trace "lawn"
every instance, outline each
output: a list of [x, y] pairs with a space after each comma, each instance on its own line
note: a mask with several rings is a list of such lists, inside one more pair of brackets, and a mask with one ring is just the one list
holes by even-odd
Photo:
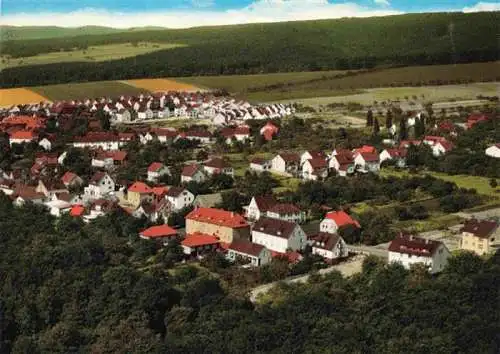
[[84, 50], [61, 51], [41, 54], [35, 56], [20, 58], [11, 58], [7, 56], [1, 56], [0, 70], [7, 67], [13, 67], [31, 65], [73, 62], [99, 62], [132, 57], [149, 53], [156, 51], [175, 48], [185, 46], [181, 44], [140, 42], [136, 45], [129, 43], [92, 46]]
[[79, 99], [103, 97], [117, 97], [121, 95], [138, 95], [142, 93], [146, 93], [149, 91], [123, 83], [115, 81], [103, 81], [99, 82], [95, 82], [71, 84], [64, 84], [34, 87], [29, 89], [50, 100], [54, 101], [58, 100]]
[[245, 172], [248, 170], [251, 159], [258, 158], [271, 159], [274, 155], [271, 153], [260, 153], [249, 155], [246, 157], [241, 153], [234, 153], [232, 154], [226, 154], [223, 156], [229, 160], [232, 167], [234, 168], [235, 176], [240, 176], [238, 177], [244, 176]]

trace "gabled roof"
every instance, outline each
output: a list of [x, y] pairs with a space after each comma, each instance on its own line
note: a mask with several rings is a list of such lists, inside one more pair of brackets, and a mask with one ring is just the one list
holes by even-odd
[[260, 212], [265, 212], [267, 211], [275, 205], [278, 203], [272, 195], [267, 195], [269, 196], [258, 196], [254, 197], [254, 199]]
[[436, 251], [442, 244], [441, 242], [417, 237], [412, 235], [407, 235], [401, 234], [394, 239], [391, 243], [389, 247], [389, 251], [398, 253], [409, 254], [417, 256], [424, 256], [422, 257], [432, 256]]
[[464, 227], [462, 227], [461, 232], [465, 232], [470, 233], [480, 238], [488, 238], [494, 233], [498, 226], [498, 224], [494, 221], [490, 221], [482, 220], [480, 221], [476, 219], [470, 219], [465, 222]]
[[248, 227], [248, 224], [244, 218], [240, 215], [236, 213], [227, 211], [221, 209], [209, 208], [200, 208], [195, 209], [186, 216], [186, 220], [192, 220], [200, 222], [233, 228], [243, 228]]
[[306, 163], [308, 162], [314, 170], [315, 169], [319, 169], [326, 168], [327, 166], [327, 161], [322, 157], [318, 157], [320, 158], [315, 158], [307, 160]]
[[177, 231], [169, 226], [167, 225], [160, 225], [156, 226], [153, 226], [144, 230], [140, 233], [142, 237], [153, 238], [157, 238], [170, 237], [177, 236]]
[[137, 181], [128, 188], [128, 192], [133, 192], [141, 194], [148, 194], [153, 193], [153, 192], [152, 188], [147, 185], [147, 184], [143, 182]]
[[246, 240], [241, 239], [239, 240], [235, 240], [229, 245], [228, 250], [233, 250], [240, 253], [253, 256], [258, 257], [265, 248], [264, 246], [257, 244], [251, 242]]
[[346, 213], [343, 211], [334, 211], [326, 214], [325, 219], [328, 219], [334, 221], [335, 223], [339, 228], [346, 225], [352, 225], [359, 228], [360, 224], [350, 216]]
[[85, 207], [84, 207], [81, 205], [75, 205], [71, 208], [70, 212], [70, 216], [74, 217], [78, 217], [82, 216], [85, 212]]
[[368, 145], [363, 145], [363, 146], [354, 150], [354, 153], [369, 153], [371, 154], [376, 153], [376, 148], [372, 146]]
[[182, 240], [181, 245], [187, 247], [198, 247], [212, 245], [220, 243], [220, 242], [215, 236], [201, 233], [197, 232], [192, 234], [187, 234], [184, 240]]
[[405, 158], [407, 154], [407, 149], [405, 148], [388, 148], [386, 150], [391, 157], [394, 158]]
[[164, 167], [164, 164], [160, 162], [154, 162], [150, 164], [147, 170], [149, 172], [157, 172]]
[[207, 167], [219, 169], [229, 168], [230, 166], [227, 162], [220, 158], [212, 158], [204, 163], [205, 166]]
[[361, 156], [365, 162], [378, 162], [379, 160], [379, 156], [376, 152], [374, 153], [363, 153], [363, 152], [358, 155]]
[[94, 174], [90, 180], [89, 183], [94, 184], [98, 184], [101, 180], [107, 176], [107, 173], [105, 172], [99, 171], [95, 173]]
[[299, 208], [293, 204], [285, 203], [279, 203], [274, 205], [267, 211], [281, 215], [288, 214], [296, 214], [301, 212], [300, 208]]
[[16, 139], [31, 140], [35, 139], [38, 135], [32, 131], [16, 131], [10, 134], [10, 139]]
[[193, 164], [185, 166], [184, 167], [181, 174], [182, 176], [191, 177], [193, 176], [200, 170], [200, 166], [196, 164]]
[[340, 235], [322, 232], [319, 233], [308, 238], [313, 242], [312, 245], [314, 247], [324, 249], [329, 251], [333, 250], [341, 239]]
[[182, 187], [178, 187], [174, 186], [175, 187], [170, 187], [166, 195], [170, 197], [176, 198], [182, 194], [186, 189]]
[[438, 144], [442, 146], [443, 147], [445, 151], [451, 151], [454, 147], [454, 146], [451, 142], [447, 141], [439, 141], [436, 145]]
[[254, 231], [270, 235], [287, 239], [289, 238], [297, 226], [295, 223], [277, 219], [265, 217], [261, 217], [253, 226], [253, 231]]
[[300, 157], [297, 153], [293, 153], [283, 152], [284, 153], [279, 153], [278, 156], [279, 156], [286, 162], [298, 162], [300, 161]]

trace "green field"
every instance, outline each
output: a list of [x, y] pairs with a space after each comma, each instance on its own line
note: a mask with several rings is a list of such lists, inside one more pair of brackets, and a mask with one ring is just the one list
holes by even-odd
[[180, 44], [154, 43], [143, 42], [135, 44], [130, 43], [114, 44], [90, 47], [84, 50], [61, 51], [20, 58], [12, 58], [5, 56], [0, 56], [0, 70], [9, 67], [47, 64], [75, 62], [96, 62], [107, 61], [137, 56], [161, 50], [177, 48], [183, 46]]
[[74, 99], [79, 99], [103, 97], [117, 97], [121, 95], [137, 95], [148, 92], [147, 91], [127, 84], [114, 81], [104, 81], [98, 82], [72, 84], [67, 84], [33, 87], [29, 89], [47, 98], [52, 101]]

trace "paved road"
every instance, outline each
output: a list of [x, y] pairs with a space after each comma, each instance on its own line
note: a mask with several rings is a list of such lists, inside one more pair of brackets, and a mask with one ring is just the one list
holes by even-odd
[[[334, 271], [339, 271], [343, 276], [347, 277], [355, 274], [361, 272], [362, 266], [363, 261], [365, 257], [364, 255], [359, 255], [354, 257], [343, 263], [319, 270], [318, 273], [322, 275], [330, 273]], [[278, 284], [283, 282], [286, 283], [304, 283], [308, 281], [310, 274], [300, 276], [290, 277], [283, 280], [271, 283], [266, 284], [253, 288], [250, 292], [250, 301], [255, 302], [260, 294], [263, 294], [267, 292], [272, 288]]]

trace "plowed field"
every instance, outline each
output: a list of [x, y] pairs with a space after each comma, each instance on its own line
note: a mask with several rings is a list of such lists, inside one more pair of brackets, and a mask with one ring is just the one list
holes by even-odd
[[38, 103], [42, 101], [48, 101], [48, 99], [28, 89], [22, 88], [16, 88], [12, 89], [0, 89], [0, 107], [10, 106], [12, 105], [34, 103]]

